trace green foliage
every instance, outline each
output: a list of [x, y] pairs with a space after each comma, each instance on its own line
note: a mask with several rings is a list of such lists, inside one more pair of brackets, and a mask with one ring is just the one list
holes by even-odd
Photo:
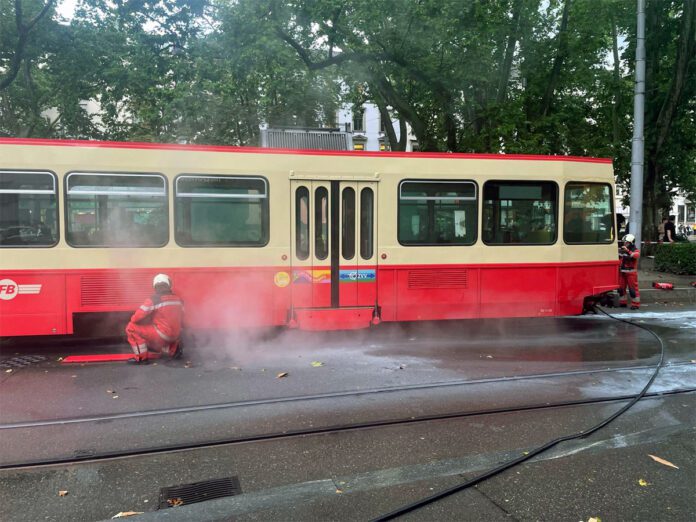
[[655, 270], [677, 274], [687, 274], [692, 275], [696, 274], [696, 243], [686, 242], [681, 243], [663, 244], [658, 246], [655, 256]]
[[[620, 185], [629, 180], [636, 20], [635, 3], [618, 0], [381, 0], [235, 0], [79, 0], [74, 18], [62, 21], [52, 6], [29, 34], [22, 56], [20, 72], [7, 88], [0, 88], [0, 135], [172, 142], [183, 139], [196, 143], [257, 145], [260, 125], [332, 126], [339, 104], [374, 102], [382, 112], [409, 124], [422, 150], [573, 155], [612, 157]], [[678, 188], [696, 197], [696, 21], [694, 0], [648, 0], [646, 128], [646, 240], [656, 227], [649, 222], [667, 206]], [[0, 2], [0, 82], [12, 65], [19, 40], [13, 0]], [[24, 19], [28, 20], [51, 0], [21, 0]], [[406, 146], [390, 134], [393, 149]]]

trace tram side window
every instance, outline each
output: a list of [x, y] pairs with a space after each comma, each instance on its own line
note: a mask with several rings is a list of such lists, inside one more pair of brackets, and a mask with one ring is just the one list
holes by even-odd
[[175, 238], [178, 245], [191, 247], [218, 246], [264, 246], [268, 241], [269, 220], [267, 183], [265, 179], [256, 177], [210, 176], [184, 174], [178, 177], [176, 181], [175, 214]]
[[491, 181], [484, 184], [483, 221], [482, 234], [484, 243], [491, 245], [516, 244], [553, 244], [557, 237], [557, 185], [551, 182], [521, 182]]
[[80, 247], [162, 247], [168, 242], [169, 228], [166, 181], [162, 175], [152, 174], [79, 173], [69, 173], [66, 179], [66, 201], [67, 241], [71, 246]]
[[408, 246], [427, 245], [470, 245], [475, 243], [477, 234], [477, 186], [471, 181], [428, 181], [414, 180], [402, 182], [399, 187], [398, 228], [398, 240], [400, 244]]
[[569, 243], [580, 243], [605, 244], [613, 242], [615, 235], [615, 214], [614, 214], [612, 193], [610, 185], [597, 183], [574, 183], [566, 184], [565, 193], [564, 218], [564, 242]]
[[0, 247], [47, 247], [55, 245], [58, 240], [57, 198], [55, 176], [48, 172], [10, 171], [0, 171]]

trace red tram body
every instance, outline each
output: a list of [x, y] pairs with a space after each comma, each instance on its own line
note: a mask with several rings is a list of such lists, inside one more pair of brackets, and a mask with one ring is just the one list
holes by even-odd
[[574, 157], [313, 151], [100, 142], [0, 139], [0, 336], [73, 334], [76, 315], [132, 311], [150, 293], [153, 274], [167, 272], [186, 304], [186, 325], [195, 329], [223, 329], [288, 325], [310, 330], [362, 328], [378, 322], [503, 317], [537, 317], [581, 314], [586, 303], [618, 287], [612, 161]]

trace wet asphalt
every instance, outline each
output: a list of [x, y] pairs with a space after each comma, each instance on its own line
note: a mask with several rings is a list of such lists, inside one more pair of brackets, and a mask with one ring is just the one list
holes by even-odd
[[[0, 374], [0, 465], [10, 466], [131, 451], [185, 446], [186, 450], [70, 464], [0, 470], [0, 501], [7, 520], [102, 520], [122, 511], [153, 511], [144, 518], [200, 520], [365, 520], [475, 475], [552, 438], [589, 427], [625, 404], [611, 399], [639, 392], [659, 359], [659, 343], [645, 331], [600, 316], [588, 317], [384, 325], [369, 331], [324, 333], [274, 332], [197, 336], [187, 344], [185, 359], [142, 366], [121, 364], [63, 365], [58, 359], [66, 355], [124, 351], [118, 340], [45, 342], [31, 339], [1, 345], [0, 364], [29, 353], [47, 358]], [[616, 422], [584, 440], [568, 442], [514, 469], [405, 517], [417, 520], [585, 520], [597, 516], [605, 520], [692, 520], [696, 515], [696, 392], [696, 338], [696, 308], [655, 306], [637, 313], [618, 314], [654, 329], [662, 337], [666, 351], [665, 364], [649, 395]], [[237, 475], [244, 494], [155, 512], [161, 487]], [[679, 470], [654, 462], [647, 454], [659, 455], [679, 466]], [[330, 432], [289, 437], [282, 434], [319, 428]], [[384, 421], [394, 424], [357, 429], [349, 427]], [[447, 419], [415, 422], [436, 415], [450, 415]], [[205, 447], [209, 442], [228, 443]]]

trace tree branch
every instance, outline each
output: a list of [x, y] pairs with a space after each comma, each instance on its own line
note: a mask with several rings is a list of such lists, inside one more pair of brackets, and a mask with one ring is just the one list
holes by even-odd
[[26, 24], [22, 21], [23, 16], [21, 0], [15, 0], [15, 19], [18, 36], [9, 70], [5, 76], [0, 82], [0, 92], [11, 85], [18, 75], [25, 53], [30, 31], [47, 12], [56, 0], [48, 0], [39, 13], [35, 16]]

